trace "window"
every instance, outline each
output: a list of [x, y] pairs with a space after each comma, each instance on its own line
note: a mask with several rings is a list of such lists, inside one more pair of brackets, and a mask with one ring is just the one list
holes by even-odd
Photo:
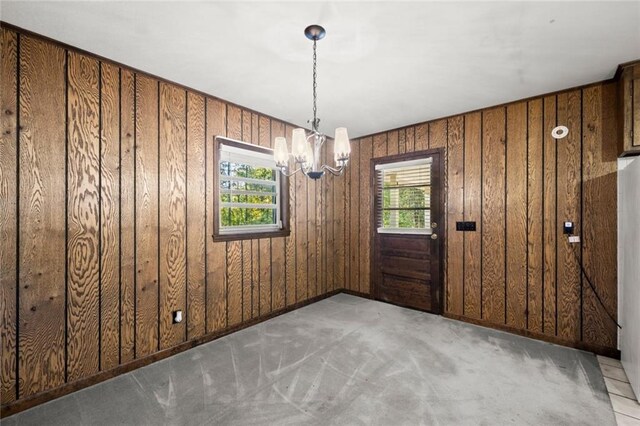
[[390, 163], [380, 164], [375, 165], [376, 181], [376, 209], [377, 231], [380, 233], [431, 234], [431, 174], [432, 158], [427, 158]]
[[214, 240], [221, 241], [282, 236], [288, 235], [288, 183], [286, 177], [282, 176], [275, 164], [272, 149], [265, 148], [217, 136], [215, 142], [216, 151], [215, 184], [215, 209]]

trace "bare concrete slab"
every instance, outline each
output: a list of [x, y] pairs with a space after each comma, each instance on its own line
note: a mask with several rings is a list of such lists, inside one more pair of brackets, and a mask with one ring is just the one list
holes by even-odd
[[190, 425], [209, 424], [343, 424], [538, 425], [615, 425], [614, 415], [597, 359], [593, 354], [533, 340], [432, 315], [343, 294], [339, 294], [296, 311], [286, 314], [159, 362], [2, 420], [2, 425], [57, 424], [61, 425], [162, 424]]

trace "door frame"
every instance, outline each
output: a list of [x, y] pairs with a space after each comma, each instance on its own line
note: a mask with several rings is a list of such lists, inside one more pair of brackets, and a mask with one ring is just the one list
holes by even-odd
[[[371, 242], [370, 259], [371, 297], [376, 300], [380, 300], [378, 291], [376, 269], [377, 259], [376, 238], [377, 234], [376, 217], [376, 180], [375, 165], [381, 164], [419, 159], [426, 157], [437, 156], [437, 167], [432, 169], [432, 186], [438, 187], [438, 194], [434, 197], [433, 190], [431, 200], [432, 204], [431, 217], [438, 225], [437, 230], [438, 239], [431, 242], [438, 253], [439, 260], [437, 266], [436, 277], [432, 277], [432, 282], [437, 283], [436, 296], [436, 308], [433, 313], [444, 314], [445, 287], [444, 278], [444, 257], [446, 253], [446, 231], [447, 227], [444, 221], [446, 219], [445, 202], [447, 189], [445, 184], [444, 169], [444, 159], [445, 151], [443, 147], [424, 150], [373, 158], [370, 161], [371, 178], [370, 183], [370, 198], [371, 206], [370, 221], [371, 225], [370, 234]], [[421, 237], [408, 235], [408, 237]]]

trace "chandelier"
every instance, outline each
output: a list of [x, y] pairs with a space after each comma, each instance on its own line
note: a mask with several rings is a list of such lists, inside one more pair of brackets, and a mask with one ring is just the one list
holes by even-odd
[[[348, 163], [351, 150], [347, 129], [343, 127], [335, 129], [334, 148], [334, 160], [337, 167], [332, 167], [326, 164], [320, 165], [321, 149], [326, 140], [326, 135], [318, 131], [320, 120], [317, 116], [317, 74], [316, 70], [317, 60], [316, 49], [317, 41], [322, 39], [326, 34], [325, 29], [318, 25], [309, 25], [304, 32], [306, 37], [313, 41], [313, 119], [308, 121], [313, 129], [309, 132], [302, 128], [295, 128], [292, 133], [292, 147], [291, 154], [288, 152], [286, 137], [276, 137], [274, 147], [274, 158], [277, 166], [285, 176], [291, 176], [300, 171], [310, 179], [318, 179], [323, 176], [325, 171], [337, 176], [342, 175]], [[289, 174], [288, 164], [290, 154], [300, 167]]]

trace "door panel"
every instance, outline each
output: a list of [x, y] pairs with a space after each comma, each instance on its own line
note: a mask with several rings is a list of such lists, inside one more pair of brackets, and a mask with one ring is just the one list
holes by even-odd
[[[372, 198], [373, 202], [372, 215], [372, 239], [373, 243], [372, 258], [372, 277], [373, 295], [377, 299], [396, 304], [435, 313], [441, 313], [443, 288], [442, 277], [442, 246], [444, 239], [442, 218], [443, 206], [441, 156], [441, 149], [372, 159]], [[376, 166], [400, 163], [431, 157], [430, 192], [429, 202], [430, 206], [431, 231], [425, 234], [412, 234], [385, 232], [378, 232], [378, 226], [382, 226], [383, 191], [379, 190], [384, 180], [380, 172], [376, 172]]]

